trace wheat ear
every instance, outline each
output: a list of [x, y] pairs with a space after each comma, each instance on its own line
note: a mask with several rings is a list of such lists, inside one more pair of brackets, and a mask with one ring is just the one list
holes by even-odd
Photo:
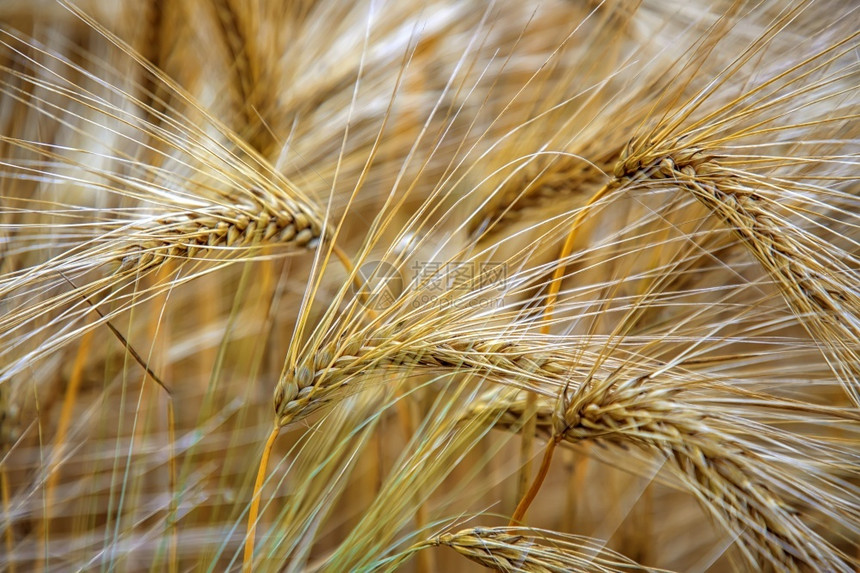
[[[743, 437], [745, 420], [732, 413], [747, 407], [743, 396], [726, 401], [704, 393], [698, 406], [682, 386], [662, 384], [645, 376], [614, 384], [609, 381], [586, 385], [555, 403], [543, 400], [537, 410], [538, 432], [570, 444], [595, 440], [616, 445], [635, 444], [663, 455], [683, 486], [691, 491], [718, 523], [740, 539], [747, 558], [752, 565], [762, 557], [778, 568], [795, 571], [810, 567], [817, 570], [849, 571], [848, 559], [800, 519], [800, 514], [779, 492], [789, 491], [823, 508], [834, 509], [831, 519], [841, 516], [852, 530], [860, 527], [857, 513], [843, 497], [850, 493], [834, 494], [840, 490], [835, 479], [818, 469], [815, 477], [798, 484], [785, 479], [756, 443], [757, 436]], [[779, 421], [791, 416], [803, 421], [803, 412], [856, 426], [859, 419], [856, 411], [785, 402], [771, 397], [765, 411]], [[493, 395], [488, 401], [472, 407], [475, 417], [495, 416], [498, 426], [516, 428], [527, 406], [523, 399]], [[794, 464], [804, 464], [811, 469], [820, 463], [829, 471], [835, 471], [837, 466], [829, 467], [830, 461], [802, 457], [801, 452], [813, 439], [760, 425], [746, 431], [758, 433], [776, 432], [772, 438], [784, 442], [795, 457]], [[725, 418], [721, 418], [716, 405], [725, 402]], [[822, 442], [815, 451], [826, 451], [834, 446]], [[858, 466], [855, 460], [849, 470], [856, 474]]]
[[[599, 187], [602, 178], [601, 167], [583, 161], [580, 155], [563, 154], [543, 155], [531, 159], [513, 174], [504, 180], [492, 194], [489, 200], [476, 211], [468, 228], [470, 235], [479, 236], [483, 242], [493, 235], [500, 234], [513, 223], [523, 218], [526, 212], [551, 202], [562, 201], [572, 208], [579, 202], [584, 202], [593, 192], [592, 188]], [[605, 163], [603, 167], [610, 169], [611, 163]]]
[[777, 205], [755, 189], [764, 182], [743, 172], [721, 166], [719, 156], [700, 148], [684, 146], [680, 140], [673, 144], [649, 147], [643, 143], [631, 142], [616, 165], [614, 173], [617, 186], [645, 184], [663, 179], [688, 191], [734, 232], [767, 272], [773, 276], [787, 303], [815, 339], [824, 341], [840, 359], [834, 366], [852, 402], [860, 406], [860, 297], [855, 290], [860, 278], [857, 272], [829, 253], [828, 245], [779, 216], [773, 207]]
[[[261, 55], [267, 52], [256, 45], [263, 39], [257, 38], [250, 26], [251, 22], [245, 22], [229, 0], [211, 0], [229, 56], [236, 87], [239, 111], [236, 131], [246, 139], [252, 147], [265, 157], [269, 157], [275, 146], [275, 140], [268, 130], [267, 120], [268, 111], [278, 105], [276, 100], [265, 101], [265, 95], [270, 92], [261, 86], [275, 84], [277, 79], [260, 76], [264, 71], [264, 62], [260, 61]], [[247, 10], [251, 20], [265, 18], [263, 14], [255, 14], [255, 6]]]
[[412, 371], [416, 369], [436, 372], [471, 373], [502, 384], [535, 391], [550, 396], [566, 385], [578, 385], [587, 372], [588, 353], [566, 350], [556, 347], [556, 340], [516, 343], [516, 337], [492, 339], [457, 337], [427, 337], [420, 340], [399, 340], [394, 331], [376, 330], [369, 339], [367, 333], [360, 333], [321, 348], [311, 360], [286, 370], [275, 389], [274, 405], [279, 425], [283, 426], [302, 419], [320, 408], [337, 401], [357, 390], [357, 378], [370, 370], [389, 370]]
[[192, 212], [168, 216], [153, 221], [143, 228], [130, 228], [124, 230], [137, 239], [133, 246], [126, 247], [126, 252], [118, 256], [119, 272], [138, 274], [154, 268], [167, 259], [180, 260], [206, 258], [204, 251], [209, 250], [215, 253], [226, 248], [278, 245], [300, 249], [315, 249], [322, 237], [322, 223], [315, 213], [307, 214], [295, 205], [276, 206], [279, 202], [273, 200], [272, 204], [260, 203], [243, 208], [231, 207], [208, 210], [204, 213]]
[[[127, 45], [79, 12], [79, 16], [149, 74], [156, 77], [174, 101], [182, 102], [202, 117], [180, 122], [137, 99], [127, 87], [100, 82], [96, 96], [69, 78], [93, 76], [87, 69], [27, 38], [0, 30], [0, 43], [12, 55], [24, 60], [24, 67], [3, 66], [5, 75], [0, 90], [39, 118], [85, 133], [92, 125], [107, 124], [98, 135], [87, 135], [80, 148], [0, 134], [0, 142], [24, 154], [24, 159], [10, 163], [13, 178], [28, 179], [33, 173], [56, 178], [76, 191], [60, 200], [47, 195], [40, 215], [53, 223], [32, 225], [2, 222], [4, 227], [22, 236], [16, 258], [30, 262], [0, 277], [0, 296], [10, 303], [0, 320], [0, 353], [3, 363], [0, 379], [5, 380], [99, 324], [80, 325], [89, 310], [80, 300], [114, 305], [110, 317], [204, 272], [198, 263], [203, 260], [248, 260], [264, 245], [280, 245], [303, 251], [315, 248], [325, 237], [325, 216], [314, 203], [173, 82]], [[176, 263], [176, 274], [153, 286], [129, 294], [124, 288], [146, 286], [141, 280], [168, 259]], [[154, 154], [156, 161], [129, 169], [126, 144]], [[26, 197], [9, 197], [2, 214], [18, 218]], [[50, 260], [32, 262], [32, 254], [46, 242], [56, 243]], [[70, 291], [63, 277], [68, 275], [79, 287]], [[27, 47], [36, 54], [28, 59], [18, 56]], [[58, 316], [54, 325], [42, 321]], [[191, 272], [180, 263], [191, 262]], [[40, 344], [51, 335], [51, 345]], [[155, 150], [154, 141], [167, 151]]]
[[646, 571], [650, 572], [665, 571], [642, 566], [623, 556], [606, 548], [603, 542], [582, 536], [564, 535], [555, 532], [538, 529], [518, 527], [476, 527], [453, 533], [447, 533], [432, 538], [415, 549], [430, 546], [447, 546], [473, 561], [487, 568], [504, 572], [543, 573], [562, 571], [579, 571], [591, 573], [603, 573], [633, 571]]

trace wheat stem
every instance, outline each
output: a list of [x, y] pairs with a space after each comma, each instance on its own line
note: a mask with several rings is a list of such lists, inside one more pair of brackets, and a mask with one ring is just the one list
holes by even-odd
[[243, 561], [243, 571], [248, 573], [252, 571], [255, 542], [255, 533], [256, 529], [263, 484], [265, 480], [267, 464], [275, 442], [281, 428], [276, 425], [273, 429], [266, 441], [262, 453], [252, 494], [252, 498], [248, 515], [248, 523], [245, 541]]
[[[537, 474], [531, 486], [519, 503], [511, 517], [508, 526], [517, 526], [522, 525], [522, 522], [529, 507], [536, 497], [549, 471], [554, 451], [559, 440], [553, 436], [548, 442]], [[533, 417], [535, 424], [537, 419], [535, 414]], [[529, 396], [536, 396], [533, 392]]]
[[[541, 469], [528, 492], [524, 489], [529, 480], [529, 467], [534, 436], [537, 423], [536, 414], [537, 394], [529, 393], [526, 398], [525, 421], [523, 428], [523, 446], [521, 452], [521, 462], [522, 466], [519, 483], [518, 494], [521, 500], [511, 520], [511, 524], [519, 524], [527, 509], [542, 484], [548, 469], [543, 467], [551, 462], [553, 446], [548, 445], [541, 465]], [[576, 241], [578, 230], [592, 206], [598, 202], [611, 190], [611, 186], [604, 186], [588, 200], [586, 204], [574, 219], [557, 259], [559, 262], [554, 271], [549, 285], [541, 329], [541, 334], [549, 334], [553, 313], [564, 276], [566, 272], [568, 258], [572, 252]]]
[[6, 554], [8, 558], [7, 563], [9, 573], [14, 573], [17, 569], [16, 560], [12, 557], [14, 546], [14, 531], [13, 527], [12, 514], [10, 510], [10, 490], [7, 472], [5, 464], [0, 473], [0, 496], [2, 498], [4, 521]]
[[166, 518], [167, 527], [169, 532], [168, 569], [169, 573], [177, 573], [179, 568], [178, 549], [179, 542], [177, 525], [178, 517], [178, 503], [176, 455], [176, 422], [173, 398], [168, 395], [167, 406], [168, 454], [168, 485], [170, 493], [170, 501]]
[[[45, 487], [45, 508], [54, 508], [53, 502], [61, 464], [65, 451], [68, 431], [71, 424], [73, 412], [77, 401], [78, 392], [82, 383], [85, 364], [89, 357], [94, 331], [88, 331], [81, 339], [73, 364], [72, 369], [66, 389], [57, 429], [54, 450], [51, 457], [52, 461], [48, 470], [48, 477]], [[40, 540], [40, 546], [47, 548], [50, 535], [51, 516], [46, 515], [41, 523], [39, 534]], [[36, 565], [36, 570], [42, 570], [45, 566], [45, 562], [40, 560]]]

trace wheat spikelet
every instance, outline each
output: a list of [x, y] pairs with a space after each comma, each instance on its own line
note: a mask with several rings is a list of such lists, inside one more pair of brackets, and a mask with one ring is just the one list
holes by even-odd
[[[630, 3], [591, 3], [585, 19], [591, 26], [582, 47], [565, 45], [564, 63], [553, 63], [560, 67], [571, 65], [572, 69], [557, 80], [563, 86], [569, 77], [577, 77], [576, 91], [555, 86], [552, 92], [536, 94], [528, 115], [493, 145], [494, 156], [483, 157], [473, 168], [489, 167], [487, 179], [493, 183], [473, 192], [482, 199], [474, 210], [469, 231], [482, 240], [498, 240], [498, 235], [520, 218], [535, 223], [558, 212], [552, 205], [564, 204], [570, 210], [584, 203], [606, 180], [632, 132], [640, 131], [644, 122], [643, 111], [653, 113], [662, 106], [686, 96], [693, 87], [700, 87], [693, 75], [676, 82], [678, 70], [700, 67], [717, 72], [722, 62], [708, 47], [723, 37], [729, 24], [727, 15], [713, 25], [710, 15], [676, 12], [667, 20], [655, 6], [636, 2]], [[687, 55], [664, 57], [665, 46], [658, 44], [662, 36], [654, 37], [648, 27], [651, 17], [655, 20], [653, 27], [673, 28], [667, 35], [677, 34], [682, 37], [702, 25], [703, 38], [697, 39]], [[600, 59], [580, 58], [580, 51], [592, 43], [610, 46]], [[635, 69], [635, 83], [618, 79], [631, 67]], [[641, 27], [641, 38], [633, 39], [630, 28]], [[732, 13], [732, 3], [726, 3], [725, 12]], [[643, 59], [650, 65], [641, 67]], [[514, 171], [506, 174], [513, 165]]]

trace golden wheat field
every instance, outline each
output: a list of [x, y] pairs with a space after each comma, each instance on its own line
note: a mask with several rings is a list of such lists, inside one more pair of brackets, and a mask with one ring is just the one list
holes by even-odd
[[573, 0], [517, 1], [263, 0], [3, 0], [0, 11], [0, 571], [16, 572], [433, 571], [612, 572], [857, 571], [860, 561], [860, 5], [849, 0]]

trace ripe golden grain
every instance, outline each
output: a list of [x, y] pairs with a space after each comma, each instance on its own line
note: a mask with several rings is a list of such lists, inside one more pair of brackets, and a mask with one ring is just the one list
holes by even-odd
[[[513, 571], [748, 570], [851, 570], [857, 567], [860, 418], [857, 407], [858, 343], [857, 50], [852, 7], [836, 0], [551, 2], [428, 3], [198, 0], [63, 4], [8, 1], [0, 7], [0, 264], [0, 473], [2, 570], [221, 570], [300, 571], [436, 571], [482, 566]], [[387, 261], [402, 275], [403, 293], [366, 293], [366, 263]], [[457, 276], [462, 265], [503, 264], [507, 279], [491, 286]], [[549, 438], [545, 461], [531, 482], [532, 443]]]

